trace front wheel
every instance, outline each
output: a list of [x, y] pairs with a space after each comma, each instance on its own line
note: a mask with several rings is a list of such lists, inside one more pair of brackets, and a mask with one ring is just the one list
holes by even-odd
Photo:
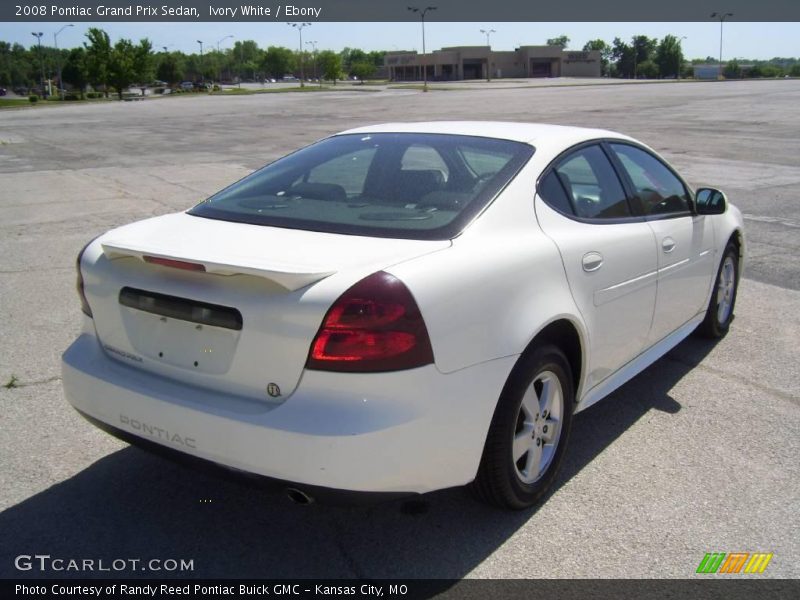
[[477, 477], [471, 486], [481, 500], [502, 508], [521, 509], [534, 505], [545, 493], [555, 479], [568, 441], [574, 406], [574, 392], [570, 365], [562, 351], [554, 345], [543, 345], [525, 355], [515, 367], [500, 397], [489, 431]]
[[739, 253], [735, 244], [729, 243], [726, 248], [719, 268], [716, 280], [704, 321], [700, 324], [699, 331], [707, 337], [716, 338], [724, 337], [727, 333], [734, 316], [734, 309], [738, 287], [738, 265]]

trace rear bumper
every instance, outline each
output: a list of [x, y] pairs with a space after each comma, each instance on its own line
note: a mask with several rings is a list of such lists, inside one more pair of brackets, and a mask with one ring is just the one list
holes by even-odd
[[466, 484], [474, 479], [495, 405], [516, 356], [496, 360], [444, 375], [432, 365], [417, 369], [390, 373], [357, 374], [305, 371], [295, 392], [278, 406], [186, 385], [138, 370], [107, 356], [92, 333], [83, 333], [62, 356], [63, 385], [67, 399], [82, 414], [128, 436], [134, 436], [170, 450], [257, 475], [309, 486], [361, 492], [420, 493]]

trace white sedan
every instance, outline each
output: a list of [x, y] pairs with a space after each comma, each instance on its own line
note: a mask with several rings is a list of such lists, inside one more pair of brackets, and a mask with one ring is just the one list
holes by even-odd
[[94, 424], [124, 439], [177, 457], [185, 455], [286, 483], [291, 498], [304, 503], [329, 490], [407, 494], [469, 484], [484, 501], [516, 510], [536, 503], [555, 479], [565, 452], [573, 414], [600, 400], [670, 350], [696, 328], [720, 338], [731, 324], [744, 255], [743, 218], [718, 189], [693, 190], [656, 152], [629, 137], [609, 131], [522, 123], [438, 122], [373, 125], [336, 134], [274, 162], [182, 213], [161, 216], [114, 229], [89, 243], [78, 256], [78, 285], [84, 317], [83, 332], [63, 355], [63, 384], [68, 401]]

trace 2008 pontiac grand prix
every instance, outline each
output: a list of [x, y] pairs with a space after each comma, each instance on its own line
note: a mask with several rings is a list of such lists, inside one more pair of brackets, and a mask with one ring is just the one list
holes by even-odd
[[78, 286], [84, 317], [83, 332], [63, 356], [63, 385], [69, 402], [92, 422], [127, 439], [140, 439], [231, 468], [284, 481], [300, 499], [329, 488], [357, 492], [418, 493], [468, 484], [487, 502], [515, 510], [535, 504], [555, 478], [567, 444], [573, 414], [598, 401], [671, 349], [695, 329], [722, 337], [731, 323], [744, 254], [742, 214], [716, 188], [693, 190], [656, 152], [628, 137], [608, 131], [522, 123], [438, 122], [369, 126], [334, 135], [277, 160], [185, 212], [157, 217], [115, 229], [90, 242], [78, 256]]

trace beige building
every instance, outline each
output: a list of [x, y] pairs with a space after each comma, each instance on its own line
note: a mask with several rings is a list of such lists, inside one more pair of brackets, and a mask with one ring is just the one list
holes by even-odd
[[558, 46], [522, 46], [512, 51], [492, 51], [489, 46], [461, 46], [443, 48], [423, 56], [414, 51], [401, 51], [389, 52], [385, 55], [384, 62], [390, 79], [396, 81], [423, 80], [423, 66], [426, 70], [427, 80], [440, 81], [474, 79], [487, 79], [487, 69], [492, 78], [569, 77], [601, 77], [601, 57], [599, 51], [584, 52], [564, 50]]

